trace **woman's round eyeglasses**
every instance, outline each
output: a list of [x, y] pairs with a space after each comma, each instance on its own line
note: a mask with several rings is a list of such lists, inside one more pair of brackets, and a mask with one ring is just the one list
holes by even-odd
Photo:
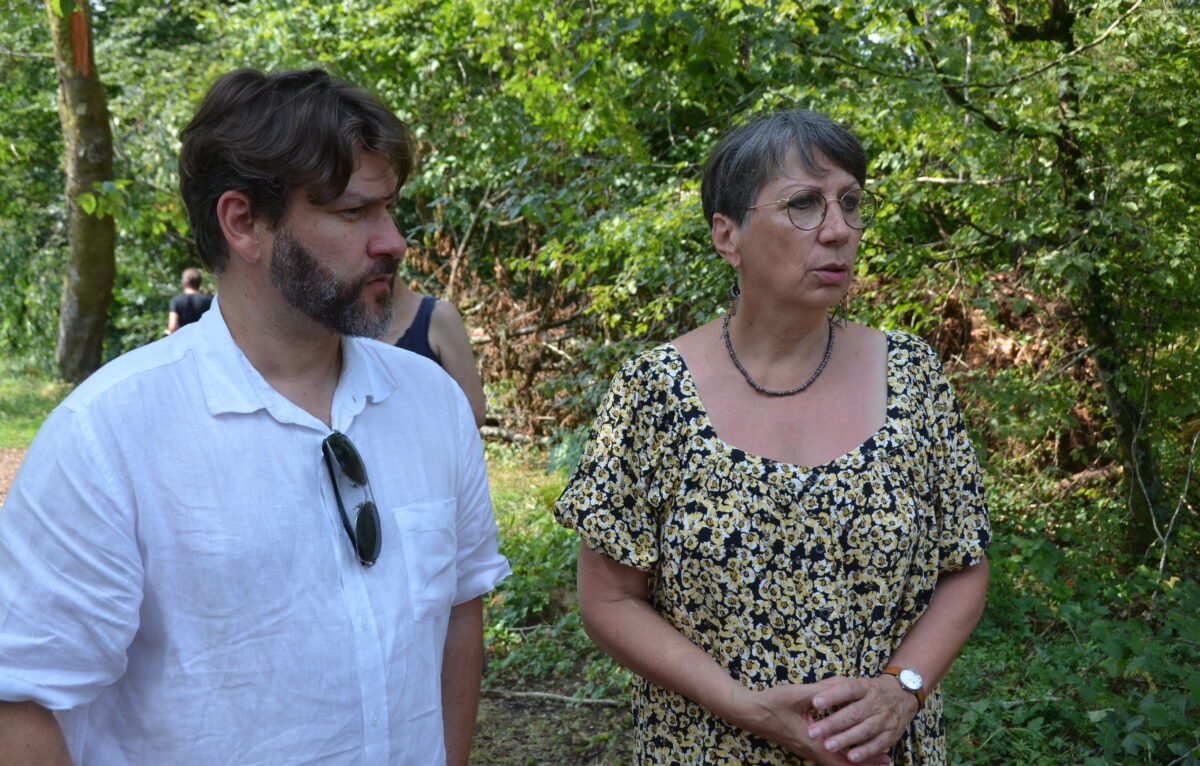
[[771, 205], [785, 204], [789, 219], [798, 230], [808, 231], [818, 228], [825, 220], [828, 208], [828, 202], [837, 202], [847, 226], [856, 230], [864, 230], [872, 220], [876, 206], [876, 197], [872, 193], [862, 189], [853, 189], [836, 198], [826, 198], [818, 191], [811, 189], [800, 189], [787, 198], [762, 203], [746, 208], [752, 210]]

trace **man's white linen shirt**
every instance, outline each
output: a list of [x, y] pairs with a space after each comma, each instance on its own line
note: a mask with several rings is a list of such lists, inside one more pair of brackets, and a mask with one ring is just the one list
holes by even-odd
[[485, 593], [511, 572], [498, 547], [481, 445], [469, 405], [455, 382], [431, 361], [372, 340], [344, 339], [343, 372], [332, 403], [332, 428], [347, 434], [363, 458], [382, 522], [382, 550], [374, 567], [361, 567], [341, 521], [320, 445], [331, 429], [272, 389], [234, 343], [216, 302], [202, 318], [171, 336], [122, 356], [81, 384], [48, 418], [23, 462], [0, 514], [0, 700], [32, 700], [55, 711], [76, 764], [158, 764], [434, 764], [444, 762], [440, 675], [450, 608]]

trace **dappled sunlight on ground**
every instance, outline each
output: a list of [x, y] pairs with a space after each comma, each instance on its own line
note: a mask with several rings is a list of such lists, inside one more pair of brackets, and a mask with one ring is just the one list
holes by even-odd
[[2, 503], [17, 469], [27, 450], [20, 448], [0, 448], [0, 503]]

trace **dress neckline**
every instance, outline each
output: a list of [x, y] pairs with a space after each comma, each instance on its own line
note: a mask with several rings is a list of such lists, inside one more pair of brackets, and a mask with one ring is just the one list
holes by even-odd
[[750, 461], [790, 468], [802, 473], [821, 472], [840, 467], [847, 462], [859, 462], [854, 458], [877, 449], [880, 442], [887, 442], [895, 430], [893, 412], [897, 403], [895, 397], [897, 389], [892, 361], [896, 348], [893, 337], [896, 331], [885, 330], [886, 345], [885, 402], [885, 419], [883, 425], [857, 446], [823, 464], [808, 466], [759, 455], [730, 443], [720, 436], [699, 393], [695, 380], [683, 356], [673, 343], [668, 342], [661, 346], [678, 360], [683, 374], [682, 379], [685, 387], [682, 393], [694, 399], [697, 404], [697, 421], [711, 432], [712, 438], [724, 448], [727, 454], [737, 452]]

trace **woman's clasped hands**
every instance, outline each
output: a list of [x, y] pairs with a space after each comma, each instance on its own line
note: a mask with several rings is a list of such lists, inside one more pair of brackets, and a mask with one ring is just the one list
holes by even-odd
[[781, 745], [794, 753], [823, 766], [848, 766], [852, 764], [869, 764], [883, 766], [892, 763], [886, 752], [895, 744], [918, 711], [918, 700], [888, 675], [874, 678], [856, 678], [834, 677], [811, 684], [783, 685], [760, 691], [743, 689], [732, 702], [730, 722], [757, 735]]

